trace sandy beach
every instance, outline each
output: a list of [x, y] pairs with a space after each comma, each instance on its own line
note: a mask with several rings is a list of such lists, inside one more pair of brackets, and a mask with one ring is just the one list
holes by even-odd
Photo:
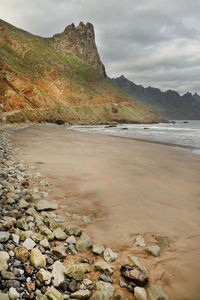
[[[64, 217], [66, 212], [90, 216], [93, 221], [85, 226], [85, 230], [91, 237], [95, 244], [104, 244], [116, 251], [119, 255], [117, 266], [128, 262], [128, 255], [133, 255], [139, 257], [146, 268], [151, 282], [162, 285], [164, 290], [171, 300], [199, 300], [200, 288], [199, 280], [200, 264], [199, 256], [200, 250], [200, 157], [186, 150], [177, 148], [102, 135], [76, 132], [57, 125], [36, 125], [22, 130], [16, 131], [12, 139], [13, 148], [20, 148], [17, 157], [27, 166], [33, 165], [37, 166], [37, 172], [41, 172], [48, 181], [55, 186], [49, 196], [49, 200], [55, 200], [61, 205], [66, 205], [66, 208], [59, 210]], [[160, 257], [155, 258], [144, 253], [143, 247], [134, 246], [135, 238], [138, 234], [142, 234], [147, 245], [159, 244], [155, 238], [159, 236], [165, 237], [169, 243], [169, 248], [161, 247], [161, 253]], [[44, 164], [35, 164], [39, 161]]]

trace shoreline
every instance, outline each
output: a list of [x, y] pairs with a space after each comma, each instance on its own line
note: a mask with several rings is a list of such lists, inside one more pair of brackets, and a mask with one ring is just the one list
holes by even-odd
[[[197, 283], [189, 281], [187, 275], [193, 273], [192, 278], [196, 278], [200, 268], [196, 263], [198, 259], [198, 251], [200, 243], [197, 231], [199, 216], [198, 210], [199, 202], [197, 197], [199, 190], [199, 157], [191, 152], [182, 151], [173, 147], [163, 147], [153, 143], [143, 143], [130, 139], [118, 139], [114, 136], [91, 134], [69, 130], [61, 126], [49, 125], [32, 126], [24, 130], [17, 132], [13, 141], [22, 149], [22, 156], [26, 163], [32, 164], [39, 159], [45, 163], [36, 167], [57, 187], [50, 199], [57, 200], [60, 205], [67, 205], [67, 208], [60, 211], [61, 215], [65, 211], [81, 215], [88, 215], [94, 222], [83, 225], [96, 244], [105, 243], [120, 255], [116, 265], [123, 264], [129, 255], [136, 255], [148, 270], [149, 277], [154, 284], [161, 284], [171, 300], [192, 299], [198, 300], [199, 290]], [[138, 234], [142, 234], [148, 246], [157, 243], [154, 237], [161, 236], [167, 239], [170, 245], [169, 249], [164, 249], [161, 245], [161, 257], [153, 258], [144, 254], [144, 249], [134, 246], [134, 240]], [[123, 200], [123, 207], [119, 202]], [[195, 264], [194, 270], [190, 268]]]

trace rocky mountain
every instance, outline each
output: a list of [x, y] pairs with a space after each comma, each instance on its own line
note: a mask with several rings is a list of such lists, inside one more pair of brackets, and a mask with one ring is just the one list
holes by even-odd
[[85, 25], [81, 22], [76, 28], [74, 24], [67, 26], [64, 32], [55, 35], [51, 38], [43, 38], [29, 33], [0, 20], [0, 114], [10, 122], [39, 121], [49, 121], [62, 120], [70, 122], [89, 123], [104, 123], [116, 121], [121, 122], [153, 122], [159, 120], [152, 111], [131, 97], [107, 79], [104, 66], [101, 61], [96, 47], [94, 31], [92, 24], [88, 23]]
[[191, 93], [187, 93], [182, 96], [177, 93], [176, 91], [170, 90], [163, 92], [159, 88], [149, 87], [145, 88], [141, 85], [137, 85], [126, 78], [122, 75], [121, 77], [111, 79], [112, 82], [132, 96], [139, 102], [143, 103], [162, 117], [173, 120], [190, 119], [200, 119], [200, 96], [197, 94], [192, 95]]

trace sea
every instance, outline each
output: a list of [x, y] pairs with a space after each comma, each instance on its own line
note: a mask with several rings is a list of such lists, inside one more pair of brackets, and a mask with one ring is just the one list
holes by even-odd
[[132, 138], [149, 141], [151, 142], [164, 144], [178, 147], [185, 148], [195, 153], [200, 154], [200, 120], [173, 120], [168, 123], [150, 124], [120, 124], [115, 127], [111, 127], [106, 125], [75, 125], [71, 127], [71, 129], [84, 132], [96, 133], [129, 138]]

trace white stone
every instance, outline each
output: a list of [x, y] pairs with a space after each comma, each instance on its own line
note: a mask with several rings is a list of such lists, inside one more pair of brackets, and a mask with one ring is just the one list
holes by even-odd
[[15, 288], [12, 287], [10, 288], [8, 293], [11, 300], [15, 300], [19, 298], [20, 295]]
[[32, 250], [36, 245], [36, 243], [30, 238], [28, 238], [24, 241], [23, 246], [29, 250]]
[[10, 257], [8, 253], [5, 251], [0, 251], [0, 259], [2, 259], [6, 261], [8, 261]]
[[54, 210], [58, 209], [58, 204], [54, 201], [55, 202], [50, 202], [46, 200], [41, 200], [36, 204], [36, 208], [38, 211], [47, 210]]
[[147, 300], [147, 297], [145, 289], [140, 287], [135, 287], [134, 290], [134, 296], [136, 300]]
[[144, 239], [141, 235], [138, 235], [136, 238], [136, 240], [135, 245], [138, 246], [145, 247], [146, 245]]
[[52, 273], [53, 279], [53, 285], [56, 287], [58, 287], [60, 284], [61, 283], [65, 280], [65, 275], [66, 269], [63, 264], [58, 261], [54, 262], [54, 263], [52, 267], [53, 267]]
[[113, 252], [110, 248], [106, 248], [104, 252], [103, 253], [104, 259], [109, 262], [115, 261], [118, 257], [117, 253]]
[[97, 246], [99, 245], [93, 245], [93, 253], [99, 255], [101, 255], [104, 251], [105, 249], [103, 245]]
[[76, 240], [74, 236], [73, 235], [71, 236], [70, 237], [66, 239], [66, 243], [68, 244], [72, 244], [76, 245]]
[[41, 196], [45, 198], [49, 197], [48, 196], [48, 193], [46, 192], [41, 192]]

